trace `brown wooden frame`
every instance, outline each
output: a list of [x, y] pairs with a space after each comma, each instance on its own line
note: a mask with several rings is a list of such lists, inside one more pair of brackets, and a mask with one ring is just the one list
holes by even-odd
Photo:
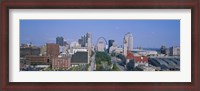
[[[8, 91], [13, 91], [20, 90], [18, 91], [26, 90], [31, 91], [30, 90], [56, 90], [54, 91], [61, 90], [87, 90], [85, 91], [92, 90], [125, 90], [148, 91], [183, 91], [181, 90], [188, 91], [200, 91], [200, 69], [199, 64], [200, 66], [199, 57], [199, 41], [200, 37], [199, 32], [199, 17], [200, 13], [199, 4], [200, 4], [199, 0], [95, 0], [97, 1], [89, 0], [83, 0], [85, 1], [77, 0], [58, 0], [60, 1], [52, 0], [36, 0], [34, 1], [30, 0], [26, 1], [22, 0], [5, 0], [1, 2], [1, 31], [0, 36], [1, 42], [0, 46], [1, 50], [0, 57], [1, 79], [0, 77], [1, 90], [5, 91], [10, 90]], [[84, 82], [80, 83], [72, 82], [61, 83], [57, 82], [53, 82], [47, 83], [48, 82], [40, 83], [39, 82], [33, 83], [29, 83], [25, 82], [21, 83], [17, 82], [9, 82], [9, 53], [9, 9], [192, 9], [192, 27], [191, 31], [192, 39], [192, 75], [191, 73], [192, 78], [192, 82], [185, 82], [181, 83], [175, 82], [171, 82], [167, 83], [163, 82], [147, 82], [149, 83], [139, 82], [136, 83], [132, 82], [123, 83], [117, 82]]]

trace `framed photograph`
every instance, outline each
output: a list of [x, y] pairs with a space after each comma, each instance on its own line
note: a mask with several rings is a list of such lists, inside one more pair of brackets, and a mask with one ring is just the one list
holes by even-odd
[[119, 0], [115, 1], [92, 1], [88, 0], [84, 1], [72, 1], [70, 0], [57, 2], [53, 1], [1, 1], [1, 79], [2, 90], [25, 90], [29, 89], [36, 90], [102, 90], [127, 90], [156, 91], [165, 90], [172, 91], [176, 90], [193, 91], [200, 91], [199, 82], [199, 45], [199, 5], [198, 0], [172, 1], [145, 1], [123, 1]]

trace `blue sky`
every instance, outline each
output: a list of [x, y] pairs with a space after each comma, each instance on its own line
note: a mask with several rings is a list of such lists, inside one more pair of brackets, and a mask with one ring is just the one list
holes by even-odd
[[133, 35], [134, 40], [133, 42], [134, 48], [136, 47], [153, 48], [160, 48], [161, 45], [164, 45], [168, 47], [173, 46], [180, 46], [180, 20], [20, 20], [20, 43], [28, 43], [32, 42], [35, 45], [39, 45], [37, 46], [43, 45], [47, 43], [55, 43], [57, 35], [58, 36], [63, 36], [65, 40], [69, 43], [73, 41], [77, 41], [82, 35], [85, 35], [89, 31], [92, 35], [92, 40], [93, 44], [96, 44], [98, 38], [101, 37], [105, 37], [107, 41], [111, 39], [115, 40], [118, 45], [118, 46], [122, 45], [123, 38], [124, 36], [127, 32], [131, 32]]

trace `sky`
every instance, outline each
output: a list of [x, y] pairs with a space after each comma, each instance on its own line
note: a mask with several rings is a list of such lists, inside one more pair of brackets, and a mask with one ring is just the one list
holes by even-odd
[[116, 42], [118, 46], [121, 46], [123, 42], [124, 35], [128, 32], [132, 33], [133, 35], [133, 44], [134, 48], [140, 47], [147, 48], [160, 48], [162, 44], [163, 45], [167, 47], [176, 46], [180, 46], [180, 20], [20, 20], [20, 43], [28, 43], [32, 42], [32, 44], [39, 46], [43, 45], [47, 43], [55, 43], [56, 41], [56, 37], [61, 36], [69, 43], [74, 41], [78, 41], [78, 39], [80, 39], [82, 35], [85, 35], [89, 31], [92, 35], [92, 40], [93, 44], [96, 44], [99, 37], [104, 37], [107, 41], [112, 39]]

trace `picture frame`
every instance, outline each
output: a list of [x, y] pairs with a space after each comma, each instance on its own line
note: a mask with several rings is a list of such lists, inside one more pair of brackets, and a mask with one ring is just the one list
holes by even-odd
[[[200, 89], [199, 85], [200, 83], [199, 77], [200, 73], [199, 62], [199, 26], [199, 0], [182, 0], [184, 1], [175, 0], [171, 1], [171, 0], [162, 1], [146, 0], [139, 1], [135, 0], [132, 1], [128, 0], [123, 1], [121, 0], [113, 1], [115, 0], [108, 1], [104, 0], [100, 1], [92, 1], [88, 0], [84, 1], [78, 0], [74, 1], [70, 0], [57, 2], [53, 0], [51, 1], [39, 1], [41, 0], [33, 1], [16, 1], [2, 1], [1, 4], [1, 57], [0, 55], [1, 61], [1, 88], [3, 91], [10, 90], [8, 91], [25, 90], [30, 90], [28, 89], [37, 90], [119, 90], [152, 91], [161, 91], [159, 90], [174, 91], [181, 90], [188, 91], [199, 91]], [[136, 82], [61, 82], [63, 83], [57, 82], [41, 82], [43, 83], [37, 82], [9, 82], [9, 45], [9, 37], [13, 37], [9, 35], [9, 9], [191, 9], [192, 13], [191, 17], [192, 21], [192, 27], [191, 31], [192, 39], [192, 55], [191, 53], [192, 61], [192, 67], [191, 82]]]

